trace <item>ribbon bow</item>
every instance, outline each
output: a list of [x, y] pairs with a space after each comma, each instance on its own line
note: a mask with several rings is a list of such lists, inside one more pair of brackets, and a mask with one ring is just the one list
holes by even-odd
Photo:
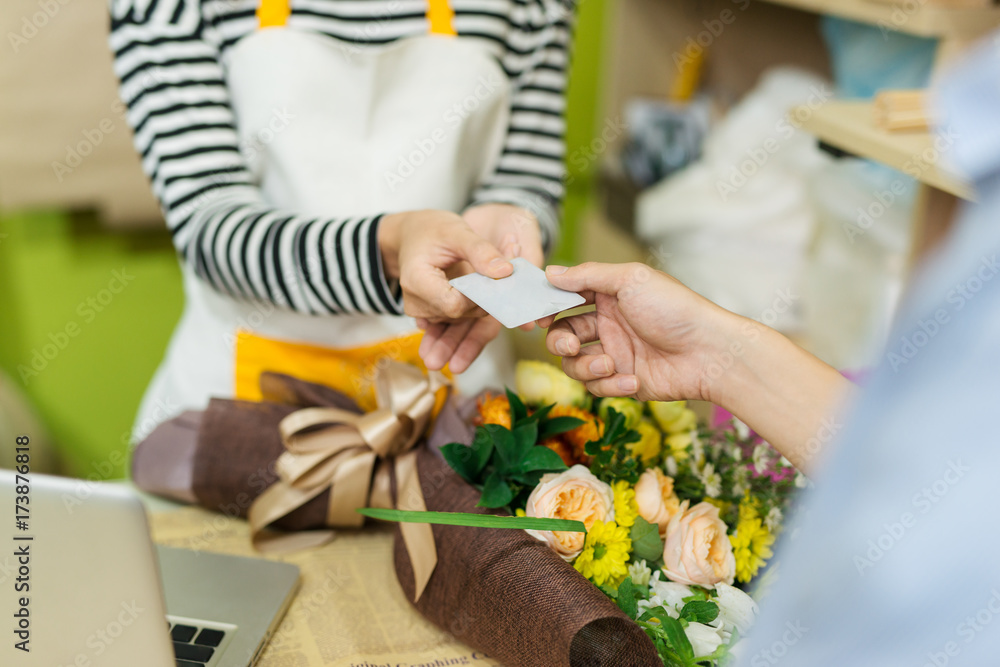
[[[376, 377], [377, 410], [361, 415], [335, 408], [313, 407], [300, 409], [284, 418], [279, 427], [286, 450], [277, 459], [276, 468], [279, 479], [259, 496], [249, 508], [248, 516], [254, 547], [263, 552], [286, 551], [320, 545], [330, 541], [335, 533], [331, 530], [306, 531], [295, 533], [263, 533], [268, 525], [293, 511], [328, 489], [330, 493], [326, 524], [332, 527], [361, 527], [365, 518], [355, 511], [364, 507], [393, 508], [424, 511], [426, 507], [417, 472], [415, 445], [426, 430], [431, 420], [436, 390], [448, 382], [438, 372], [426, 377], [417, 367], [392, 361]], [[415, 599], [419, 599], [438, 561], [431, 527], [427, 524], [403, 523], [400, 528], [415, 574]], [[392, 480], [395, 475], [396, 499], [393, 503]]]

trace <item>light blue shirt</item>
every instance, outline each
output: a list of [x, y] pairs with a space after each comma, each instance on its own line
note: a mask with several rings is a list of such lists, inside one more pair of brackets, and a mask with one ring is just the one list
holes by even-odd
[[1000, 665], [1000, 39], [995, 39], [952, 74], [938, 92], [938, 101], [955, 142], [942, 150], [946, 159], [974, 180], [979, 204], [967, 205], [942, 252], [920, 271], [880, 365], [863, 390], [803, 504], [802, 513], [779, 549], [779, 580], [761, 604], [762, 614], [744, 645], [740, 665], [925, 667]]

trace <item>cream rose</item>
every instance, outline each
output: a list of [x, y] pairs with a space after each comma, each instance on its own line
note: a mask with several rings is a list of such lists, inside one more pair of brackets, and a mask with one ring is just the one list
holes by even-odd
[[[613, 492], [611, 486], [601, 481], [582, 465], [575, 465], [561, 473], [551, 473], [544, 475], [529, 497], [526, 508], [526, 515], [530, 517], [555, 518], [581, 521], [589, 530], [596, 521], [614, 521]], [[565, 560], [573, 560], [583, 549], [585, 537], [583, 533], [571, 532], [526, 530], [535, 538], [548, 543], [551, 548]]]
[[688, 501], [684, 501], [669, 522], [666, 530], [664, 552], [664, 572], [668, 579], [687, 585], [711, 587], [720, 582], [732, 585], [735, 575], [735, 560], [726, 525], [719, 516], [719, 508], [709, 503], [703, 502], [688, 508]]
[[673, 479], [665, 474], [658, 468], [649, 468], [640, 476], [635, 488], [635, 496], [639, 514], [644, 520], [658, 525], [662, 537], [670, 520], [678, 510], [680, 502], [673, 489]]

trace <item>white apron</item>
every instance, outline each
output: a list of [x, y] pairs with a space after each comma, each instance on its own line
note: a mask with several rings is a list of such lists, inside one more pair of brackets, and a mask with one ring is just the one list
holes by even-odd
[[[269, 206], [313, 217], [349, 217], [424, 209], [463, 210], [478, 182], [491, 172], [499, 156], [509, 115], [509, 83], [500, 66], [481, 44], [453, 37], [430, 35], [409, 38], [381, 47], [358, 48], [323, 35], [274, 26], [244, 37], [230, 52], [226, 60], [227, 80], [246, 158]], [[142, 402], [133, 435], [137, 440], [146, 436], [156, 424], [186, 409], [204, 409], [210, 397], [232, 397], [234, 384], [234, 333], [241, 328], [265, 337], [341, 348], [374, 342], [416, 330], [412, 318], [381, 315], [311, 316], [277, 308], [270, 304], [237, 300], [217, 292], [182, 262], [186, 305], [165, 357]], [[492, 343], [456, 383], [465, 393], [500, 384], [512, 372], [512, 357], [503, 336]]]

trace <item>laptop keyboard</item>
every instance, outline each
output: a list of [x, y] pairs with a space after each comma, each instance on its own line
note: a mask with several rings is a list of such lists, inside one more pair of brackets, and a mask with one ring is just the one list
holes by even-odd
[[212, 658], [216, 649], [222, 642], [225, 636], [225, 632], [217, 629], [200, 627], [184, 623], [176, 623], [171, 625], [168, 620], [176, 661], [176, 667], [205, 667]]

